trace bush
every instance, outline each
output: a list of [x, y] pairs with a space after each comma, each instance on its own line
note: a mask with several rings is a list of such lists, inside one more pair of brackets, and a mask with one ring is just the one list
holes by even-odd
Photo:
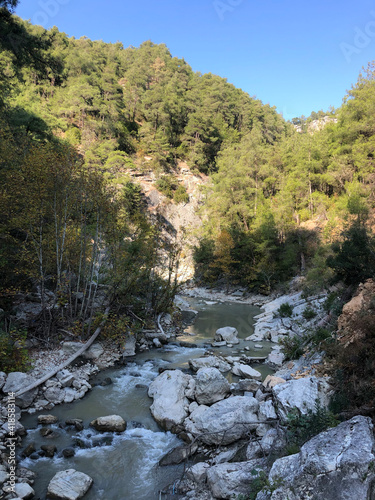
[[308, 321], [316, 317], [316, 312], [311, 307], [307, 306], [303, 312], [302, 315], [304, 319]]
[[2, 330], [0, 330], [0, 368], [7, 373], [11, 372], [26, 371], [30, 369], [31, 365], [27, 349], [24, 346], [26, 340], [27, 332], [22, 330], [12, 329], [9, 333]]
[[277, 311], [278, 315], [279, 316], [283, 318], [284, 317], [292, 317], [293, 313], [293, 307], [288, 303], [284, 303], [283, 302]]
[[173, 199], [176, 204], [183, 203], [188, 203], [189, 201], [189, 196], [184, 186], [180, 185], [176, 190], [173, 196]]
[[156, 181], [155, 185], [159, 191], [163, 194], [168, 198], [172, 199], [174, 195], [174, 191], [178, 190], [177, 189], [177, 186], [175, 181], [173, 177], [169, 175], [165, 175]]
[[281, 340], [280, 341], [286, 360], [292, 360], [300, 358], [304, 353], [304, 344], [307, 338], [298, 336], [294, 336], [292, 337], [287, 337]]
[[309, 409], [306, 415], [301, 415], [298, 413], [289, 413], [287, 417], [287, 439], [289, 446], [301, 446], [310, 439], [316, 435], [328, 429], [338, 425], [339, 421], [330, 410], [320, 404], [319, 400], [316, 400], [315, 409], [314, 411]]

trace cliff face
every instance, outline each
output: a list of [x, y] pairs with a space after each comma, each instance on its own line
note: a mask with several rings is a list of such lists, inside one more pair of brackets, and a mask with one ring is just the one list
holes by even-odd
[[361, 326], [363, 318], [371, 313], [375, 315], [375, 283], [374, 279], [368, 279], [364, 284], [360, 284], [354, 297], [343, 307], [343, 311], [338, 320], [338, 339], [346, 346], [352, 343], [356, 340], [363, 338], [366, 335]]
[[177, 204], [165, 196], [156, 188], [155, 184], [157, 177], [153, 171], [132, 171], [128, 174], [141, 186], [150, 216], [161, 225], [162, 231], [162, 238], [166, 243], [179, 245], [182, 250], [180, 256], [180, 260], [178, 272], [178, 281], [184, 281], [190, 279], [194, 276], [193, 251], [193, 247], [197, 242], [196, 234], [201, 225], [201, 216], [197, 213], [203, 202], [204, 197], [203, 186], [209, 186], [210, 182], [209, 178], [201, 173], [193, 173], [185, 162], [179, 161], [177, 166], [173, 174], [179, 184], [185, 187], [190, 200], [186, 203], [181, 203]]

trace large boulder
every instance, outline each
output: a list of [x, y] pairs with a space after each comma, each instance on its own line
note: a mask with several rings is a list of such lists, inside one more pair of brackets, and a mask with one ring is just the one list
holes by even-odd
[[93, 482], [92, 478], [86, 474], [72, 469], [57, 472], [50, 482], [48, 488], [48, 496], [55, 499], [66, 500], [77, 500], [83, 497], [89, 489]]
[[218, 464], [207, 469], [206, 473], [208, 485], [213, 496], [217, 499], [229, 499], [236, 498], [240, 495], [246, 495], [246, 498], [251, 489], [251, 485], [258, 477], [257, 472], [260, 472], [261, 468], [261, 463], [257, 460], [252, 460], [247, 462], [239, 462]]
[[[22, 372], [11, 372], [8, 376], [2, 390], [5, 394], [12, 392], [16, 393], [26, 388], [30, 385], [35, 382], [34, 378], [27, 374]], [[21, 408], [27, 408], [33, 402], [38, 391], [38, 389], [34, 389], [16, 397], [16, 404]]]
[[91, 422], [90, 425], [99, 431], [104, 432], [122, 432], [126, 430], [127, 425], [121, 416], [115, 415], [111, 415], [109, 416], [99, 417]]
[[230, 392], [230, 384], [217, 368], [208, 368], [202, 368], [198, 370], [195, 380], [195, 399], [200, 404], [209, 405], [224, 399], [226, 395]]
[[225, 341], [228, 344], [238, 344], [239, 342], [238, 337], [237, 339], [238, 332], [236, 328], [232, 327], [225, 327], [218, 329], [215, 334], [214, 340], [217, 342]]
[[257, 414], [259, 407], [259, 403], [255, 398], [246, 396], [234, 396], [216, 403], [209, 407], [199, 407], [190, 414], [189, 418], [185, 420], [185, 427], [188, 432], [195, 436], [199, 436], [201, 441], [207, 444], [220, 444], [224, 445], [232, 443], [248, 435], [249, 431], [257, 427], [258, 418]]
[[201, 368], [206, 367], [210, 367], [217, 368], [221, 372], [226, 372], [231, 369], [231, 365], [218, 357], [214, 356], [205, 356], [207, 357], [198, 358], [189, 360], [189, 364], [193, 371], [197, 371]]
[[316, 436], [302, 446], [301, 451], [297, 454], [278, 459], [273, 465], [269, 475], [270, 482], [276, 482], [278, 478], [283, 478], [280, 486], [271, 494], [258, 493], [257, 500], [271, 499], [276, 500], [316, 500], [320, 499], [331, 500], [338, 500], [369, 499], [374, 498], [374, 490], [373, 485], [375, 478], [374, 464], [375, 460], [374, 450], [375, 444], [373, 433], [373, 425], [370, 418], [358, 416], [335, 427]]
[[279, 416], [282, 420], [286, 420], [289, 413], [294, 413], [296, 408], [300, 414], [306, 414], [310, 410], [315, 410], [317, 402], [322, 406], [327, 406], [329, 402], [329, 396], [330, 386], [325, 378], [307, 377], [305, 378], [290, 380], [285, 383], [274, 386], [272, 390], [274, 396], [275, 402]]
[[154, 399], [153, 403], [150, 408], [152, 415], [162, 428], [166, 430], [172, 430], [177, 425], [182, 424], [188, 414], [189, 402], [186, 395], [191, 393], [195, 383], [193, 377], [184, 373], [179, 370], [167, 370], [157, 377], [149, 386], [148, 395]]

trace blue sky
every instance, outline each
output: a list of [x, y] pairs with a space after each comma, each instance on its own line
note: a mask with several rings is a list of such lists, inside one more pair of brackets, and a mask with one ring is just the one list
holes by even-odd
[[372, 1], [324, 0], [309, 2], [290, 0], [184, 0], [131, 0], [21, 0], [15, 14], [47, 28], [55, 25], [70, 36], [85, 36], [110, 42], [120, 41], [126, 46], [137, 46], [149, 39], [156, 43], [165, 43], [173, 55], [185, 59], [195, 71], [216, 73], [252, 95], [277, 108], [288, 119], [332, 106], [339, 107], [347, 90], [355, 83], [362, 67], [375, 58], [375, 5]]

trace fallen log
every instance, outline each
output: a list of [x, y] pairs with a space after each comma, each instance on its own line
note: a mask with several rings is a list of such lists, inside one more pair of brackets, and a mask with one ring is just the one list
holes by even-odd
[[15, 395], [16, 397], [36, 388], [40, 385], [48, 380], [52, 377], [59, 371], [63, 369], [71, 363], [90, 347], [96, 339], [100, 333], [102, 328], [106, 322], [109, 311], [109, 306], [104, 313], [104, 318], [98, 327], [88, 341], [75, 353], [71, 356], [64, 362], [33, 383], [19, 391]]

